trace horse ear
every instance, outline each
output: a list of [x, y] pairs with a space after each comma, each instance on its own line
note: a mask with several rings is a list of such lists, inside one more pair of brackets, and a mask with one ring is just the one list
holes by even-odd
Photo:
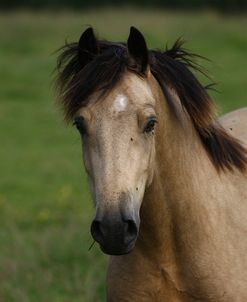
[[144, 38], [140, 31], [136, 29], [133, 25], [130, 29], [130, 32], [127, 43], [128, 51], [131, 61], [132, 59], [136, 65], [140, 68], [140, 71], [144, 73], [147, 69], [148, 65], [148, 51], [146, 43]]
[[78, 52], [79, 60], [82, 66], [83, 67], [91, 61], [99, 52], [98, 42], [94, 34], [94, 32], [92, 28], [90, 27], [84, 31], [81, 36], [79, 40], [78, 47]]

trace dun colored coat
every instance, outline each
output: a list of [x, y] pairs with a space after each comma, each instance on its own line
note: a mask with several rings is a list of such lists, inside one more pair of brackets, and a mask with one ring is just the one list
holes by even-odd
[[104, 252], [110, 255], [107, 276], [107, 301], [114, 302], [175, 302], [181, 301], [247, 302], [247, 175], [246, 171], [247, 159], [246, 151], [247, 139], [247, 108], [230, 113], [219, 120], [215, 119], [213, 103], [206, 90], [195, 77], [191, 70], [202, 70], [194, 61], [194, 56], [183, 49], [181, 41], [177, 41], [171, 49], [164, 51], [148, 50], [142, 34], [132, 26], [127, 43], [114, 43], [96, 39], [91, 27], [82, 34], [79, 42], [66, 45], [58, 60], [60, 99], [67, 120], [74, 122], [82, 137], [84, 162], [96, 208], [96, 214], [91, 226], [91, 233]]

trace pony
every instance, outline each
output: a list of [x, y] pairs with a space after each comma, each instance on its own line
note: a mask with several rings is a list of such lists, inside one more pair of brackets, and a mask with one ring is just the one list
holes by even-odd
[[171, 48], [164, 50], [148, 50], [144, 36], [135, 27], [131, 27], [127, 43], [97, 39], [91, 26], [83, 32], [78, 42], [67, 44], [62, 48], [57, 61], [59, 102], [64, 111], [66, 121], [73, 123], [80, 133], [83, 149], [83, 158], [96, 211], [91, 226], [91, 234], [103, 252], [109, 255], [107, 274], [107, 301], [114, 302], [177, 301], [206, 301], [243, 302], [247, 301], [247, 153], [247, 108], [240, 109], [217, 119], [214, 104], [206, 89], [196, 77], [194, 71], [205, 72], [195, 60], [197, 56], [184, 48], [181, 40], [177, 40]]

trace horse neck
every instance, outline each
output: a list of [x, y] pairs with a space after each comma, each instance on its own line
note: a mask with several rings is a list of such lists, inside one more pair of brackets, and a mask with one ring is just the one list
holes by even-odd
[[[159, 115], [159, 122], [156, 132], [156, 159], [154, 176], [152, 184], [147, 189], [145, 193], [141, 210], [141, 225], [138, 246], [142, 249], [148, 251], [154, 260], [156, 254], [164, 255], [164, 262], [171, 262], [175, 257], [175, 252], [181, 232], [188, 240], [191, 234], [185, 234], [186, 230], [191, 231], [191, 223], [196, 221], [203, 226], [205, 218], [205, 198], [210, 194], [210, 184], [216, 179], [217, 172], [209, 159], [189, 118], [184, 112], [182, 108], [178, 108], [179, 115], [181, 115], [180, 122], [176, 117], [167, 104], [166, 100], [160, 94]], [[215, 206], [207, 201], [208, 209], [210, 213], [210, 208]], [[212, 193], [213, 195], [214, 186], [212, 186]], [[205, 220], [205, 226], [209, 223]]]

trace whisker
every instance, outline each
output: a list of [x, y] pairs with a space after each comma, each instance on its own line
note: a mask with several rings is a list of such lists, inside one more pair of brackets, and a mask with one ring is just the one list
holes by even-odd
[[95, 239], [90, 246], [88, 250], [89, 251], [90, 251], [96, 242]]

